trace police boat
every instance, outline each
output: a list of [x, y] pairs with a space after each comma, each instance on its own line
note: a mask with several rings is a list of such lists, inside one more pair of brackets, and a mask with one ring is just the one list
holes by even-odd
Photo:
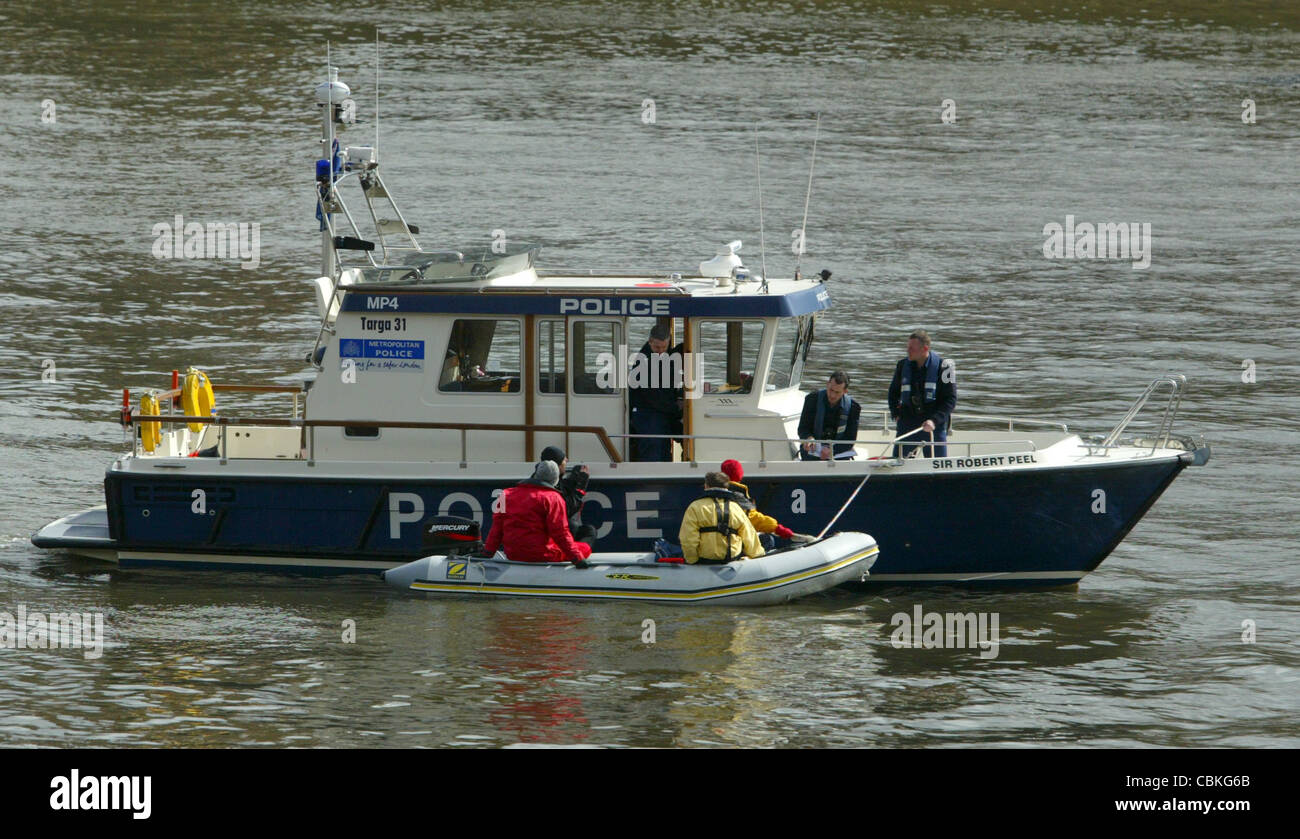
[[866, 578], [880, 550], [868, 534], [845, 532], [751, 558], [720, 564], [685, 564], [681, 557], [660, 557], [653, 552], [594, 552], [582, 568], [571, 563], [516, 562], [499, 552], [489, 558], [469, 553], [479, 546], [477, 522], [442, 516], [425, 524], [426, 545], [454, 552], [432, 555], [383, 572], [383, 579], [397, 588], [427, 595], [468, 596], [542, 597], [588, 600], [632, 600], [646, 602], [756, 606], [780, 604]]
[[[333, 70], [315, 91], [323, 129], [314, 189], [320, 228], [321, 268], [312, 284], [319, 322], [301, 383], [286, 385], [209, 381], [199, 368], [124, 394], [119, 418], [131, 445], [106, 470], [103, 505], [58, 519], [32, 536], [33, 544], [129, 565], [378, 573], [426, 556], [420, 528], [431, 516], [458, 515], [489, 525], [493, 500], [509, 485], [528, 475], [542, 448], [558, 445], [590, 471], [583, 515], [603, 551], [641, 555], [656, 538], [673, 535], [707, 472], [726, 458], [741, 461], [757, 507], [797, 532], [815, 531], [858, 487], [862, 495], [845, 514], [842, 529], [873, 534], [882, 551], [869, 582], [899, 584], [1069, 586], [1098, 567], [1183, 470], [1210, 457], [1205, 442], [1173, 431], [1186, 380], [1175, 374], [1153, 381], [1110, 432], [1084, 437], [1061, 423], [956, 413], [944, 457], [895, 457], [890, 418], [864, 407], [852, 460], [799, 461], [798, 423], [805, 395], [800, 383], [819, 315], [833, 304], [825, 276], [765, 277], [747, 271], [734, 241], [691, 269], [656, 272], [542, 271], [536, 265], [539, 247], [512, 242], [454, 249], [426, 249], [394, 198], [371, 146], [339, 144], [353, 109], [342, 106], [350, 91]], [[680, 346], [684, 405], [679, 428], [633, 431], [631, 397], [646, 366], [628, 367], [656, 323]], [[567, 588], [618, 573], [642, 574], [641, 558], [600, 564], [609, 571], [525, 568]], [[671, 462], [634, 462], [634, 448], [646, 439], [668, 440]], [[230, 402], [284, 398], [284, 414], [245, 416]], [[470, 561], [462, 585], [481, 584], [514, 566]], [[1158, 418], [1137, 438], [1127, 428], [1150, 405]], [[716, 569], [663, 570], [665, 586], [689, 574], [720, 575]]]

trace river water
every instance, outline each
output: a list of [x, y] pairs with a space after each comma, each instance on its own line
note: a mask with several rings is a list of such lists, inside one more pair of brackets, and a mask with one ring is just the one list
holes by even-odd
[[[1300, 8], [1276, 3], [1093, 3], [1070, 11], [1045, 2], [823, 4], [758, 10], [750, 4], [449, 4], [433, 11], [386, 3], [367, 16], [320, 4], [15, 1], [0, 9], [0, 80], [9, 97], [0, 266], [0, 611], [103, 613], [107, 642], [99, 659], [75, 650], [0, 649], [0, 746], [494, 746], [525, 743], [631, 746], [1298, 745], [1300, 522], [1297, 292]], [[171, 370], [199, 364], [219, 383], [293, 383], [317, 326], [309, 280], [319, 272], [312, 180], [318, 130], [311, 92], [323, 73], [327, 40], [365, 120], [344, 142], [373, 136], [374, 28], [382, 30], [380, 143], [388, 179], [427, 244], [486, 242], [494, 230], [544, 245], [539, 267], [688, 268], [737, 237], [749, 266], [792, 272], [791, 231], [801, 223], [816, 114], [821, 114], [804, 271], [830, 268], [835, 307], [820, 327], [806, 383], [846, 366], [861, 399], [879, 404], [910, 329], [925, 326], [961, 370], [959, 410], [1057, 420], [1088, 432], [1106, 431], [1154, 376], [1182, 372], [1192, 384], [1176, 427], [1207, 436], [1215, 451], [1208, 467], [1187, 470], [1105, 563], [1075, 590], [1044, 593], [840, 592], [781, 608], [745, 610], [532, 602], [431, 602], [407, 597], [365, 577], [329, 580], [244, 573], [129, 571], [34, 549], [27, 538], [46, 521], [102, 501], [103, 470], [126, 445], [113, 419], [122, 387], [163, 387]], [[243, 271], [235, 260], [155, 260], [152, 226], [185, 219], [260, 224], [260, 266]], [[1043, 227], [1076, 221], [1150, 223], [1151, 262], [1045, 258]], [[999, 651], [895, 648], [891, 617], [922, 609], [997, 614]], [[765, 249], [760, 254], [753, 128], [761, 147]], [[245, 403], [252, 413], [284, 408], [270, 398]]]

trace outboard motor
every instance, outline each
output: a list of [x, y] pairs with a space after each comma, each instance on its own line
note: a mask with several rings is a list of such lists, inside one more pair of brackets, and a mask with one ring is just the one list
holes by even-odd
[[436, 516], [426, 519], [422, 526], [422, 546], [428, 553], [450, 556], [474, 553], [482, 549], [479, 524], [473, 520], [454, 516]]

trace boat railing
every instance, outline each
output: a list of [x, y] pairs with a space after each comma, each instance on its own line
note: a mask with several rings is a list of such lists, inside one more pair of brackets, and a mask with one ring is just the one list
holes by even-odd
[[[924, 448], [939, 445], [951, 448], [965, 447], [967, 457], [973, 456], [972, 447], [996, 445], [1001, 446], [1024, 445], [1031, 452], [1038, 452], [1038, 444], [1031, 438], [1013, 439], [977, 439], [957, 441], [936, 442], [932, 439], [926, 440], [896, 442], [892, 439], [884, 442], [855, 441], [855, 447], [882, 447], [881, 454], [868, 457], [867, 460], [898, 460], [887, 456], [897, 444], [914, 452], [903, 457], [921, 457]], [[780, 444], [785, 446], [788, 453], [793, 451], [796, 457], [798, 446], [804, 443], [813, 443], [825, 445], [842, 445], [848, 441], [835, 439], [821, 440], [807, 440], [783, 437], [748, 437], [731, 435], [638, 434], [611, 434], [612, 439], [627, 439], [718, 440], [739, 443], [760, 443], [760, 467], [767, 464], [767, 444]], [[847, 461], [852, 458], [830, 459], [824, 461], [830, 466]], [[784, 460], [793, 459], [788, 455], [779, 459]], [[690, 464], [698, 465], [696, 460], [692, 459]]]
[[[1063, 433], [1069, 433], [1068, 424], [1054, 421], [954, 412], [951, 416], [949, 430], [955, 430], [958, 420], [1000, 424], [1005, 423], [1008, 431], [1015, 431], [1017, 424], [1023, 426], [1037, 426], [1057, 430]], [[863, 413], [873, 413], [881, 416], [881, 431], [887, 433], [892, 433], [894, 421], [891, 417], [888, 409], [864, 408]]]
[[[309, 465], [315, 464], [315, 428], [383, 428], [429, 430], [448, 430], [460, 432], [460, 464], [463, 469], [468, 463], [468, 435], [470, 431], [489, 432], [546, 432], [593, 435], [602, 446], [611, 463], [620, 463], [622, 459], [609, 434], [600, 426], [586, 426], [539, 424], [424, 422], [353, 420], [315, 420], [296, 417], [291, 419], [273, 418], [243, 418], [168, 414], [164, 415], [131, 415], [134, 423], [156, 422], [169, 424], [188, 423], [212, 424], [218, 428], [219, 438], [218, 455], [222, 464], [228, 461], [228, 428], [233, 427], [302, 428], [302, 445]], [[134, 451], [136, 455], [140, 454], [140, 441], [137, 434]]]
[[1141, 412], [1155, 394], [1167, 385], [1170, 390], [1169, 397], [1165, 404], [1156, 432], [1152, 437], [1152, 454], [1158, 449], [1168, 447], [1177, 413], [1186, 387], [1186, 376], [1179, 374], [1171, 374], [1157, 378], [1150, 383], [1112, 430], [1100, 440], [1091, 440], [1083, 442], [1090, 455], [1106, 455], [1111, 448], [1117, 445], [1120, 438], [1130, 424]]
[[[210, 384], [214, 392], [261, 394], [276, 393], [287, 393], [292, 395], [292, 417], [297, 418], [301, 416], [301, 399], [305, 391], [299, 386], [252, 385]], [[164, 403], [168, 407], [167, 416], [174, 418], [176, 414], [176, 409], [183, 392], [182, 386], [155, 393], [161, 407]], [[126, 393], [126, 399], [129, 404], [129, 389]]]
[[[290, 418], [241, 418], [225, 416], [201, 416], [176, 413], [171, 397], [179, 395], [179, 390], [163, 392], [158, 396], [172, 406], [167, 414], [153, 415], [132, 414], [133, 423], [157, 422], [172, 425], [183, 423], [211, 424], [218, 429], [219, 439], [218, 455], [223, 465], [228, 459], [228, 429], [233, 427], [296, 428], [302, 429], [301, 447], [310, 466], [315, 464], [315, 428], [380, 428], [459, 431], [460, 441], [460, 466], [465, 467], [468, 463], [469, 432], [523, 432], [590, 434], [599, 442], [611, 463], [623, 462], [613, 440], [657, 439], [680, 440], [723, 440], [734, 443], [759, 443], [761, 466], [769, 460], [769, 445], [776, 445], [782, 453], [776, 460], [790, 460], [802, 443], [833, 445], [846, 442], [841, 440], [804, 440], [786, 437], [747, 437], [731, 435], [637, 434], [610, 434], [603, 426], [586, 426], [539, 424], [375, 421], [367, 420], [309, 420], [298, 416], [300, 389], [276, 386], [213, 385], [214, 390], [260, 393], [288, 392], [294, 394], [294, 416]], [[965, 451], [965, 457], [972, 457], [976, 446], [1023, 446], [1030, 452], [1038, 451], [1038, 443], [1031, 438], [991, 438], [954, 441], [938, 444]], [[892, 460], [890, 454], [895, 445], [894, 441], [859, 441], [854, 446], [867, 448], [870, 460]], [[905, 450], [911, 448], [913, 457], [921, 457], [925, 448], [936, 444], [932, 439], [901, 443]], [[133, 444], [136, 456], [142, 453], [138, 434]], [[832, 467], [843, 460], [829, 459], [825, 463]], [[878, 455], [869, 454], [877, 445], [881, 448]]]
[[[970, 420], [981, 422], [1007, 423], [1007, 431], [1016, 431], [1015, 424], [1038, 426], [1058, 430], [1063, 433], [1069, 433], [1069, 429], [1067, 424], [1054, 421], [1019, 418], [1015, 418], [987, 415], [960, 413], [954, 413], [951, 418], [955, 419]], [[950, 431], [954, 426], [950, 424]]]

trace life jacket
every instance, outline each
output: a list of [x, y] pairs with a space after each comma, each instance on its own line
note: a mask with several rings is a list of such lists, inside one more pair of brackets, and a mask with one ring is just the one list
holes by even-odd
[[[936, 402], [939, 372], [943, 362], [942, 356], [930, 350], [928, 357], [926, 377], [923, 398], [925, 404]], [[900, 400], [904, 406], [910, 405], [910, 401], [912, 385], [912, 372], [910, 359], [904, 359], [904, 368], [900, 380]]]
[[[842, 439], [847, 431], [852, 405], [852, 398], [846, 393], [841, 397], [839, 407], [840, 411], [834, 439]], [[821, 439], [826, 410], [829, 406], [825, 389], [819, 391], [816, 406], [814, 433], [815, 439]]]
[[741, 507], [744, 512], [748, 513], [752, 510], [756, 509], [756, 504], [750, 496], [746, 484], [734, 481], [730, 481], [728, 489], [731, 491], [733, 500]]
[[703, 526], [699, 528], [699, 533], [718, 533], [724, 540], [726, 547], [726, 560], [704, 560], [718, 562], [730, 562], [740, 558], [743, 553], [743, 542], [733, 556], [731, 537], [737, 533], [730, 525], [730, 514], [729, 507], [733, 502], [731, 490], [706, 490], [705, 496], [711, 499], [714, 504], [716, 524], [711, 526]]

